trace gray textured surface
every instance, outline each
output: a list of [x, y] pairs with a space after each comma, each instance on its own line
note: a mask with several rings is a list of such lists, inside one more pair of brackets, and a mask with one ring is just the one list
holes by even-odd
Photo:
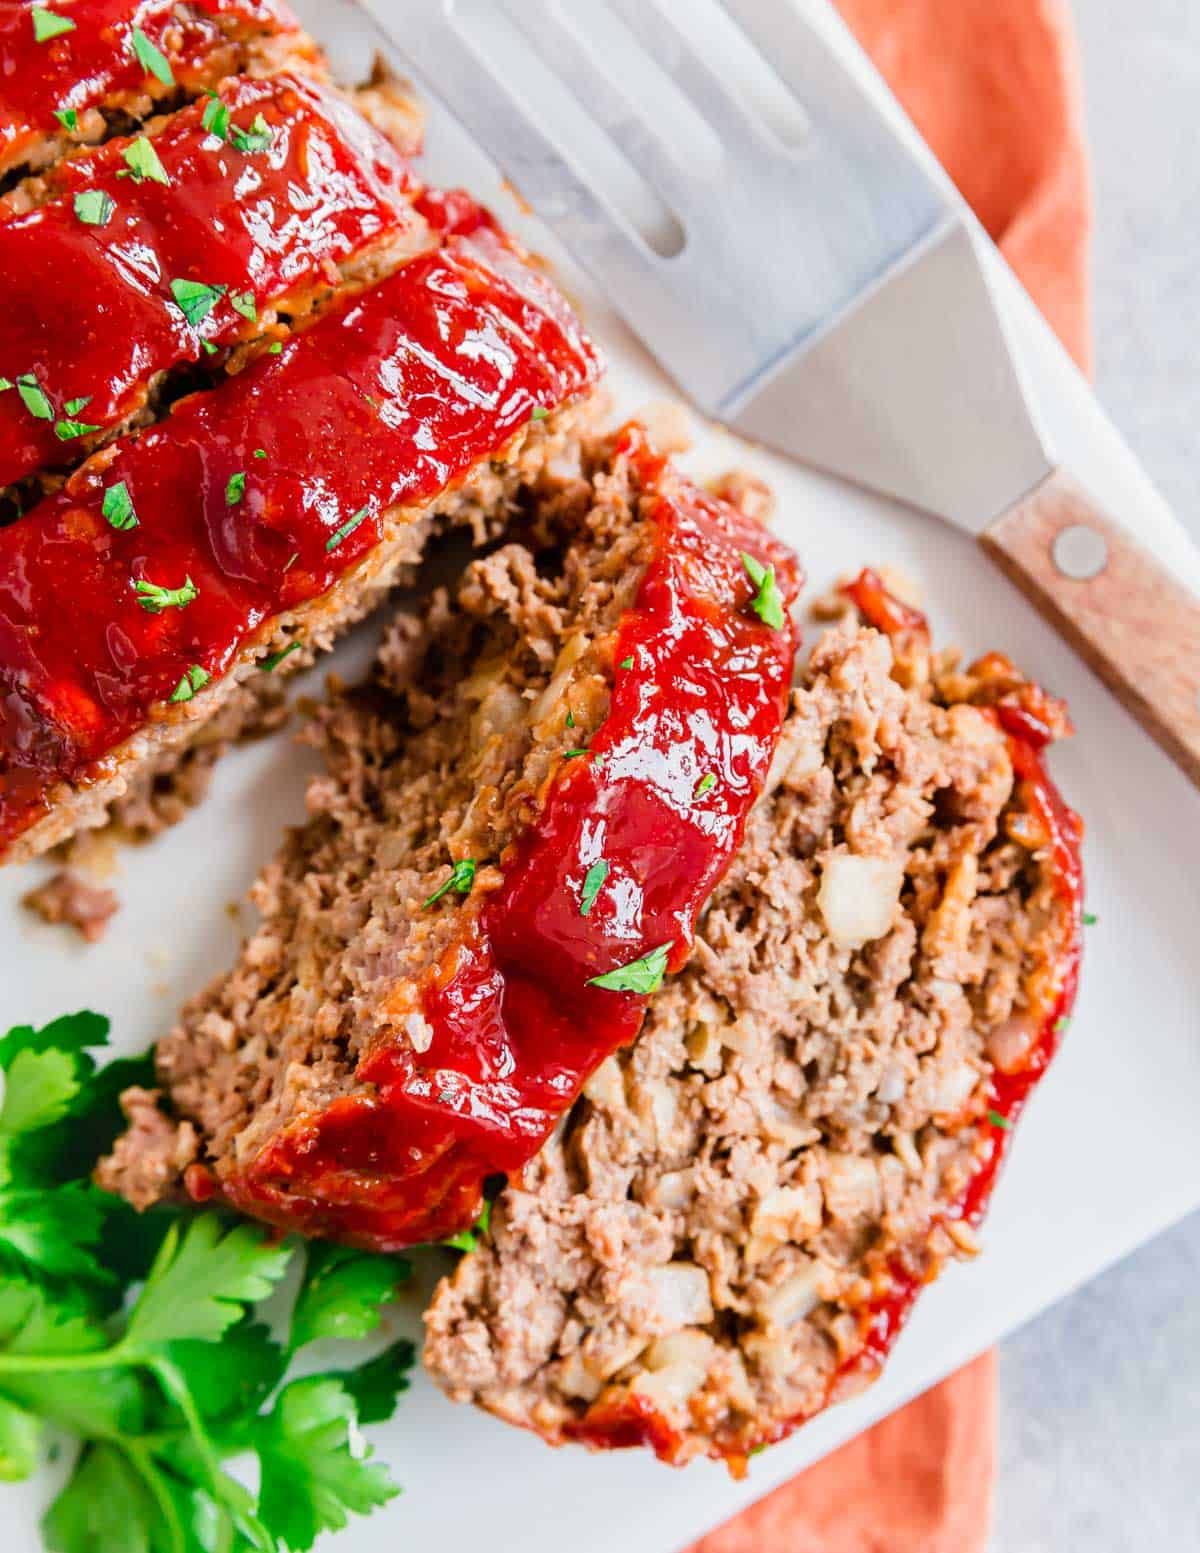
[[[992, 1553], [1144, 1553], [1144, 1549], [1200, 1549], [1200, 1217], [1180, 1226], [1009, 1341], [1001, 1353], [1000, 1464]], [[1185, 523], [1200, 537], [1196, 447], [1200, 400], [1196, 320], [1200, 317], [1200, 6], [1189, 0], [1073, 0], [1082, 40], [1096, 180], [1097, 220], [1095, 259], [1097, 382], [1101, 398]]]

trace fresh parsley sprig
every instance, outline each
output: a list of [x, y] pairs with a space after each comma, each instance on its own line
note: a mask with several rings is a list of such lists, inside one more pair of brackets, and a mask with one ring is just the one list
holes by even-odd
[[[386, 1502], [398, 1490], [360, 1442], [359, 1427], [391, 1416], [414, 1359], [412, 1344], [400, 1342], [355, 1368], [290, 1379], [287, 1368], [296, 1352], [321, 1339], [370, 1337], [409, 1269], [403, 1261], [336, 1248], [280, 1242], [248, 1224], [231, 1224], [218, 1214], [159, 1208], [142, 1217], [90, 1184], [90, 1169], [122, 1125], [116, 1097], [130, 1084], [151, 1082], [149, 1060], [113, 1062], [98, 1072], [92, 1051], [107, 1040], [107, 1021], [84, 1012], [38, 1030], [21, 1026], [0, 1039], [5, 1086], [0, 1112], [0, 1476], [12, 1482], [32, 1475], [46, 1453], [50, 1429], [75, 1435], [81, 1446], [72, 1474], [44, 1517], [45, 1544], [55, 1553], [282, 1553], [304, 1553], [319, 1535]], [[303, 1260], [286, 1343], [254, 1318], [254, 1308]], [[260, 1486], [256, 1496], [226, 1471], [226, 1461], [249, 1452], [257, 1456]]]

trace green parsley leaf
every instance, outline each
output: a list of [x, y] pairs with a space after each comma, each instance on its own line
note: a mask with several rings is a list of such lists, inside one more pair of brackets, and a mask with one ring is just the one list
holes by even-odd
[[279, 651], [264, 658], [260, 665], [264, 672], [273, 672], [291, 654], [299, 650], [302, 645], [301, 641], [297, 640], [290, 643], [284, 648]]
[[257, 322], [257, 309], [255, 297], [252, 291], [248, 290], [242, 293], [231, 295], [230, 302], [233, 309], [250, 322]]
[[105, 490], [102, 505], [102, 514], [111, 527], [118, 531], [129, 531], [138, 527], [139, 523], [126, 482], [120, 481]]
[[97, 423], [89, 423], [69, 418], [56, 420], [54, 427], [54, 432], [57, 439], [64, 442], [90, 435], [102, 429], [101, 425]]
[[659, 947], [637, 960], [596, 977], [589, 979], [588, 984], [607, 990], [645, 994], [653, 993], [661, 986], [672, 944], [668, 943]]
[[199, 342], [204, 353], [209, 356], [214, 356], [218, 354], [218, 348], [214, 343], [207, 339], [202, 338]]
[[165, 1238], [130, 1317], [125, 1341], [134, 1348], [189, 1338], [214, 1341], [243, 1316], [243, 1304], [264, 1299], [286, 1271], [292, 1255], [290, 1248], [268, 1242], [257, 1228], [245, 1224], [227, 1231], [215, 1215], [206, 1215], [192, 1220], [184, 1231], [174, 1224]]
[[568, 709], [565, 720], [565, 726], [568, 728], [574, 728], [576, 724], [572, 710]]
[[359, 1340], [373, 1333], [380, 1324], [382, 1307], [394, 1298], [398, 1288], [412, 1276], [409, 1262], [366, 1254], [330, 1244], [314, 1243], [307, 1248], [306, 1278], [293, 1310], [290, 1340], [290, 1351], [323, 1339]]
[[356, 530], [367, 517], [369, 513], [369, 506], [364, 506], [334, 533], [327, 542], [325, 548], [328, 554], [339, 546], [341, 542]]
[[175, 1341], [162, 1345], [170, 1361], [183, 1376], [202, 1416], [207, 1420], [231, 1419], [256, 1412], [281, 1379], [288, 1361], [283, 1347], [273, 1339], [267, 1325], [246, 1318], [225, 1332], [217, 1343], [194, 1339]]
[[1085, 911], [1082, 916], [1083, 925], [1088, 926], [1096, 925], [1098, 921], [1098, 916], [1092, 913]]
[[353, 1398], [342, 1384], [330, 1378], [313, 1376], [291, 1382], [284, 1388], [258, 1434], [256, 1446], [261, 1468], [260, 1515], [292, 1553], [306, 1553], [321, 1532], [344, 1529], [351, 1513], [364, 1514], [390, 1500], [398, 1492], [384, 1468], [352, 1453], [350, 1427], [356, 1421]]
[[133, 52], [144, 70], [156, 77], [161, 83], [169, 87], [175, 87], [176, 81], [170, 63], [160, 49], [154, 44], [140, 27], [134, 26], [131, 31], [131, 41]]
[[115, 1443], [101, 1442], [88, 1446], [68, 1483], [48, 1510], [43, 1523], [46, 1545], [57, 1553], [168, 1553], [172, 1543], [165, 1539], [160, 1514], [153, 1492], [126, 1452]]
[[987, 1114], [987, 1118], [991, 1125], [1001, 1130], [1008, 1131], [1012, 1129], [1012, 1122], [1000, 1113], [993, 1109], [990, 1109]]
[[202, 119], [203, 128], [210, 133], [224, 140], [228, 138], [229, 120], [229, 108], [215, 92], [210, 92], [210, 99], [203, 110]]
[[77, 1063], [73, 1054], [51, 1048], [41, 1052], [25, 1050], [18, 1053], [6, 1070], [3, 1103], [0, 1107], [0, 1134], [16, 1135], [52, 1125], [63, 1117], [80, 1089]]
[[73, 202], [74, 213], [79, 221], [85, 225], [106, 226], [116, 209], [116, 203], [107, 192], [100, 190], [86, 190], [75, 194]]
[[142, 134], [123, 151], [123, 157], [127, 165], [127, 170], [117, 176], [132, 176], [135, 182], [152, 181], [170, 187], [170, 178], [162, 164], [155, 147], [147, 137]]
[[54, 411], [47, 396], [38, 383], [34, 374], [23, 374], [16, 379], [18, 392], [26, 408], [36, 419], [50, 421], [54, 420]]
[[751, 603], [753, 610], [766, 625], [776, 630], [782, 628], [785, 619], [782, 601], [777, 585], [774, 565], [764, 566], [755, 557], [743, 552], [742, 559], [747, 574], [758, 591]]
[[472, 1226], [440, 1242], [444, 1247], [470, 1253], [475, 1250], [483, 1236], [487, 1233], [490, 1224], [491, 1206], [490, 1201], [485, 1201], [478, 1218]]
[[226, 294], [228, 287], [222, 284], [214, 285], [183, 279], [171, 280], [170, 287], [175, 302], [189, 324], [195, 328], [209, 316], [220, 299]]
[[210, 682], [210, 675], [202, 666], [192, 665], [186, 671], [169, 699], [172, 704], [190, 702], [199, 691]]
[[68, 18], [61, 16], [42, 6], [34, 6], [31, 11], [35, 40], [40, 43], [48, 41], [56, 37], [76, 30], [76, 23]]
[[384, 1422], [394, 1414], [399, 1395], [409, 1388], [409, 1375], [415, 1363], [416, 1352], [413, 1343], [402, 1338], [374, 1358], [353, 1369], [329, 1374], [327, 1378], [338, 1381], [350, 1395], [356, 1406], [359, 1425], [367, 1425]]
[[4, 377], [0, 377], [0, 392], [10, 391], [15, 385], [13, 380]]
[[531, 420], [536, 421], [541, 421], [547, 419], [549, 412], [545, 407], [539, 406], [535, 406], [531, 413]]
[[245, 494], [247, 478], [245, 472], [239, 471], [231, 476], [226, 486], [225, 499], [227, 506], [235, 506], [243, 500]]
[[231, 124], [228, 131], [228, 139], [236, 149], [248, 155], [265, 152], [270, 149], [274, 137], [273, 132], [261, 111], [255, 118], [249, 132]]
[[55, 110], [54, 115], [62, 127], [72, 134], [78, 130], [78, 113], [75, 108]]
[[580, 915], [585, 918], [590, 914], [600, 891], [609, 875], [609, 863], [602, 859], [591, 865], [585, 877], [580, 902]]
[[268, 354], [277, 356], [283, 353], [283, 344], [279, 341], [274, 341], [268, 348]]
[[188, 575], [183, 585], [177, 588], [167, 588], [144, 579], [136, 581], [135, 588], [138, 602], [147, 612], [157, 614], [170, 607], [185, 607], [195, 600], [198, 595], [198, 589]]
[[64, 409], [65, 414], [69, 416], [76, 416], [91, 400], [92, 396], [86, 396], [72, 399], [66, 402]]
[[634, 659], [632, 655], [629, 655], [620, 662], [618, 666], [621, 670], [631, 670], [634, 666]]
[[0, 1261], [54, 1277], [104, 1282], [109, 1280], [95, 1253], [104, 1229], [106, 1208], [98, 1193], [89, 1187], [80, 1184], [47, 1190], [9, 1190], [0, 1195]]
[[699, 797], [703, 796], [714, 789], [717, 784], [717, 776], [713, 773], [709, 772], [702, 776], [697, 784], [695, 791], [695, 797]]
[[255, 459], [264, 460], [268, 457], [266, 450], [261, 448], [255, 450], [253, 455]]
[[473, 886], [477, 869], [477, 865], [474, 859], [465, 859], [454, 864], [451, 874], [443, 885], [424, 901], [422, 909], [427, 909], [453, 890], [462, 895], [469, 894]]

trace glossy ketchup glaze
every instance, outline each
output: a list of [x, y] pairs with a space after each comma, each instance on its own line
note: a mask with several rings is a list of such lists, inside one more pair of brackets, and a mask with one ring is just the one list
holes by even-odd
[[166, 58], [177, 88], [194, 93], [237, 69], [239, 41], [298, 32], [298, 24], [285, 5], [269, 0], [101, 0], [74, 0], [60, 6], [51, 1], [43, 9], [74, 24], [71, 30], [38, 40], [30, 0], [0, 0], [0, 175], [21, 162], [44, 136], [61, 137], [65, 129], [55, 112], [79, 115], [98, 107], [117, 106], [148, 93], [157, 100], [176, 89], [149, 72], [132, 47], [134, 27]]
[[[96, 454], [60, 492], [0, 533], [0, 851], [47, 811], [57, 782], [83, 783], [104, 771], [104, 757], [151, 717], [180, 715], [165, 703], [193, 668], [217, 680], [274, 615], [323, 594], [377, 545], [388, 511], [432, 497], [527, 426], [534, 413], [555, 408], [590, 386], [599, 368], [592, 348], [560, 294], [506, 240], [483, 228], [472, 239], [451, 238], [443, 251], [417, 258], [364, 297], [330, 314], [214, 391], [183, 401], [162, 425]], [[139, 602], [138, 582], [178, 591], [191, 579], [195, 598], [151, 613]], [[123, 484], [138, 526], [118, 530], [104, 516], [105, 493]]]
[[[1036, 967], [1025, 985], [1031, 1014], [1038, 1033], [1019, 1069], [1004, 1074], [993, 1068], [985, 1095], [974, 1098], [979, 1113], [969, 1123], [976, 1137], [971, 1175], [962, 1193], [928, 1225], [929, 1234], [956, 1221], [977, 1228], [986, 1214], [1016, 1124], [1030, 1096], [1054, 1056], [1074, 1005], [1081, 957], [1083, 891], [1081, 822], [1063, 801], [1044, 768], [1042, 750], [1070, 727], [1063, 705], [1030, 682], [1018, 682], [985, 710], [1007, 734], [1015, 777], [1015, 805], [1024, 820], [1022, 841], [1035, 849], [1061, 909], [1061, 935], [1046, 964]], [[811, 1413], [781, 1422], [754, 1442], [754, 1450], [779, 1442], [830, 1404], [856, 1393], [879, 1373], [894, 1346], [923, 1288], [937, 1276], [942, 1262], [930, 1253], [914, 1263], [897, 1256], [874, 1274], [872, 1293], [859, 1311], [859, 1341], [853, 1354], [832, 1376], [822, 1405]], [[602, 1449], [649, 1448], [665, 1462], [684, 1462], [692, 1452], [686, 1433], [645, 1396], [628, 1395], [594, 1408], [565, 1431], [571, 1438]], [[930, 635], [925, 615], [891, 595], [879, 575], [868, 568], [843, 589], [867, 622], [891, 637], [900, 649], [929, 647]], [[746, 1471], [745, 1442], [734, 1451], [723, 1452], [736, 1476]], [[1000, 680], [1012, 665], [992, 654], [974, 667], [994, 667]]]
[[[618, 449], [635, 466], [655, 531], [653, 554], [613, 645], [614, 678], [609, 713], [584, 754], [561, 762], [536, 819], [502, 859], [503, 881], [416, 991], [430, 1041], [421, 1053], [401, 1037], [379, 1038], [360, 1060], [356, 1077], [366, 1087], [292, 1123], [243, 1173], [222, 1177], [222, 1189], [244, 1210], [289, 1226], [387, 1249], [441, 1238], [469, 1226], [480, 1210], [483, 1184], [491, 1174], [515, 1172], [535, 1154], [597, 1066], [641, 1028], [647, 995], [592, 986], [591, 980], [668, 945], [667, 971], [678, 969], [689, 956], [697, 916], [740, 844], [748, 811], [763, 787], [782, 724], [797, 642], [789, 608], [800, 585], [794, 559], [751, 520], [682, 480], [647, 444], [638, 428], [626, 428]], [[785, 614], [778, 628], [757, 617], [743, 552], [774, 568]], [[600, 857], [609, 865], [591, 913], [580, 912], [584, 877]]]
[[[5, 304], [0, 315], [0, 380], [13, 385], [0, 393], [0, 487], [43, 467], [76, 463], [82, 424], [101, 434], [141, 408], [156, 375], [260, 334], [268, 309], [302, 308], [339, 278], [340, 268], [371, 254], [400, 256], [425, 245], [429, 229], [410, 204], [413, 187], [404, 159], [342, 102], [310, 85], [283, 76], [269, 81], [236, 80], [221, 89], [229, 117], [225, 138], [206, 131], [199, 102], [176, 116], [153, 143], [168, 182], [130, 179], [125, 138], [61, 167], [50, 179], [58, 198], [0, 227], [0, 272], [5, 278]], [[79, 219], [80, 196], [107, 199], [103, 223]], [[179, 283], [214, 289], [210, 300], [201, 293], [190, 322], [178, 299], [189, 300]], [[37, 415], [17, 389], [19, 379], [34, 379], [45, 400]], [[271, 144], [230, 142], [266, 123]]]

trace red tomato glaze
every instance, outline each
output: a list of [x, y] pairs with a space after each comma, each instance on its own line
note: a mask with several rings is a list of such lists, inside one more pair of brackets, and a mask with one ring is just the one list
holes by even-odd
[[[337, 1101], [318, 1117], [304, 1117], [270, 1144], [247, 1171], [220, 1184], [244, 1210], [294, 1228], [387, 1249], [444, 1238], [474, 1221], [488, 1175], [515, 1172], [534, 1155], [601, 1060], [638, 1034], [648, 998], [589, 985], [591, 979], [669, 944], [668, 970], [677, 970], [689, 957], [697, 915], [739, 847], [747, 814], [763, 786], [781, 728], [797, 642], [791, 616], [776, 630], [755, 615], [743, 551], [774, 565], [786, 611], [800, 584], [794, 559], [751, 520], [680, 479], [631, 427], [621, 445], [654, 495], [655, 549], [634, 604], [621, 621], [612, 655], [616, 668], [609, 714], [584, 755], [563, 760], [536, 821], [502, 860], [504, 883], [482, 906], [467, 935], [425, 979], [418, 1004], [432, 1036], [421, 1054], [405, 1039], [383, 1038], [361, 1059], [356, 1077], [372, 1088]], [[584, 876], [602, 856], [610, 869], [589, 916], [579, 910]]]
[[[294, 303], [338, 276], [337, 267], [368, 249], [400, 244], [417, 247], [426, 225], [411, 207], [411, 181], [404, 160], [345, 105], [307, 84], [283, 76], [269, 82], [238, 80], [224, 87], [232, 130], [246, 131], [262, 116], [272, 131], [271, 148], [249, 154], [203, 129], [201, 103], [180, 112], [153, 143], [170, 183], [128, 178], [124, 138], [62, 168], [51, 178], [60, 198], [0, 227], [0, 272], [5, 278], [5, 302], [0, 318], [0, 380], [32, 375], [53, 409], [54, 420], [35, 417], [14, 386], [0, 393], [0, 487], [44, 465], [67, 463], [77, 440], [61, 436], [67, 403], [85, 401], [70, 418], [102, 429], [138, 410], [156, 373], [201, 358], [205, 347], [224, 347], [261, 333], [258, 317], [270, 307]], [[225, 290], [209, 311], [190, 324], [171, 289], [177, 280]], [[80, 221], [73, 202], [85, 190], [105, 194], [114, 204], [104, 225]]]
[[229, 72], [228, 40], [296, 32], [299, 26], [285, 6], [273, 0], [189, 0], [185, 7], [173, 0], [47, 0], [46, 9], [74, 23], [73, 29], [39, 42], [35, 34], [31, 0], [0, 0], [0, 174], [17, 164], [43, 135], [57, 136], [63, 132], [55, 110], [82, 112], [150, 90], [157, 96], [170, 89], [150, 75], [132, 49], [132, 29], [137, 26], [167, 58], [179, 87], [192, 92], [214, 83], [214, 73]]
[[[562, 297], [503, 238], [483, 229], [470, 239], [452, 238], [443, 252], [417, 258], [375, 289], [322, 320], [215, 391], [184, 400], [166, 423], [96, 454], [61, 491], [0, 533], [0, 850], [47, 811], [55, 782], [89, 780], [109, 752], [162, 708], [192, 666], [219, 677], [270, 618], [324, 592], [377, 545], [389, 509], [430, 498], [522, 430], [536, 408], [553, 409], [583, 390], [597, 374], [597, 358]], [[191, 578], [195, 601], [151, 614], [139, 602], [138, 581], [178, 590]], [[124, 482], [139, 526], [119, 532], [102, 515], [105, 492]]]

